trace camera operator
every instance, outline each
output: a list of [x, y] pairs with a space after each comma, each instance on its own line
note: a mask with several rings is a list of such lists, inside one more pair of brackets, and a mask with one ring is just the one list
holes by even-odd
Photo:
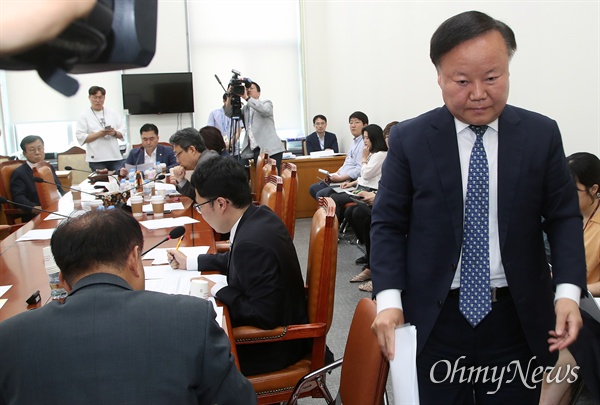
[[[262, 151], [268, 153], [270, 158], [275, 159], [277, 163], [277, 170], [279, 171], [284, 150], [282, 142], [276, 132], [273, 113], [273, 103], [269, 100], [260, 100], [260, 87], [257, 83], [247, 81], [245, 86], [239, 86], [243, 88], [243, 93], [235, 94], [246, 101], [246, 105], [242, 106], [242, 112], [244, 119], [244, 123], [246, 130], [246, 136], [241, 147], [242, 152], [247, 147], [251, 149], [255, 162]], [[229, 97], [226, 102], [225, 107], [225, 114], [231, 118], [233, 111], [230, 99], [234, 97]]]

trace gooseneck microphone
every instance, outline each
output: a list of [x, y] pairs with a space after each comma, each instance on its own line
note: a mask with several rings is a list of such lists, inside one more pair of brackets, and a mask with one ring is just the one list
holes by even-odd
[[78, 169], [74, 168], [71, 166], [65, 166], [65, 170], [76, 171], [87, 173], [89, 176], [89, 174], [93, 174], [96, 172], [91, 171]]
[[9, 200], [2, 196], [0, 196], [0, 204], [9, 203], [13, 205], [14, 205], [26, 208], [33, 210], [44, 212], [50, 214], [54, 214], [60, 216], [64, 218], [70, 218], [70, 216], [65, 215], [47, 210], [39, 208], [37, 208], [24, 204], [19, 203]]
[[[42, 178], [34, 176], [33, 179], [34, 182], [39, 183], [44, 183], [51, 184], [57, 186], [59, 186], [60, 185], [63, 189], [66, 188], [72, 191], [74, 190], [72, 187], [69, 187], [52, 182], [45, 180]], [[79, 192], [91, 195], [95, 197], [97, 195], [83, 190], [76, 190], [74, 191], [79, 191]]]
[[141, 254], [142, 257], [149, 252], [168, 240], [175, 239], [179, 238], [185, 234], [185, 227], [181, 226], [178, 226], [171, 230], [168, 236], [164, 239], [152, 247]]

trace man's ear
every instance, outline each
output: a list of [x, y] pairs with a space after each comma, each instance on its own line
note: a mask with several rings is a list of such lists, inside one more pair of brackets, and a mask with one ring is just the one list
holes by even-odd
[[140, 272], [139, 265], [139, 261], [141, 261], [140, 250], [139, 246], [134, 246], [130, 253], [128, 257], [127, 264], [127, 269], [131, 276], [135, 278], [144, 277]]

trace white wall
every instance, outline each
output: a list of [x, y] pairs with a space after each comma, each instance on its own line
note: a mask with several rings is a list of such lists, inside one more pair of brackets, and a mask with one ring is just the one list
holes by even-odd
[[307, 112], [307, 126], [314, 114], [323, 113], [328, 117], [329, 129], [343, 136], [341, 141], [347, 149], [351, 140], [347, 124], [349, 114], [359, 109], [367, 114], [371, 122], [383, 126], [390, 121], [410, 118], [443, 104], [436, 80], [436, 71], [429, 58], [429, 41], [436, 28], [448, 17], [475, 8], [507, 23], [515, 32], [518, 48], [511, 64], [511, 92], [509, 103], [539, 112], [557, 120], [562, 133], [567, 154], [585, 150], [600, 156], [600, 82], [599, 1], [542, 2], [538, 1], [491, 1], [459, 2], [451, 1], [337, 2], [329, 1], [303, 3], [303, 34], [305, 57]]
[[[300, 1], [300, 27], [281, 27], [281, 19], [288, 21], [298, 2], [232, 1], [213, 2], [189, 0], [191, 36], [202, 31], [201, 38], [192, 43], [190, 64], [187, 47], [186, 3], [182, 0], [159, 0], [157, 52], [149, 68], [132, 70], [126, 73], [181, 72], [193, 66], [196, 110], [194, 125], [198, 128], [204, 125], [210, 111], [218, 107], [222, 91], [212, 76], [216, 72], [224, 82], [228, 81], [232, 67], [260, 82], [264, 97], [274, 101], [276, 125], [281, 128], [303, 127], [307, 134], [313, 131], [311, 118], [320, 112], [328, 117], [330, 130], [339, 134], [343, 150], [349, 146], [348, 115], [355, 110], [365, 111], [372, 122], [384, 126], [388, 121], [407, 119], [442, 104], [434, 68], [429, 59], [429, 40], [438, 25], [447, 18], [464, 10], [478, 9], [508, 23], [516, 33], [518, 48], [511, 65], [511, 104], [540, 112], [557, 120], [562, 132], [567, 154], [584, 150], [600, 155], [600, 1], [486, 1], [466, 2], [444, 1], [429, 2], [407, 1]], [[122, 110], [120, 72], [78, 75], [82, 90], [72, 98], [65, 98], [41, 82], [35, 72], [6, 72], [8, 103], [5, 114], [4, 131], [13, 123], [52, 120], [75, 120], [88, 103], [86, 89], [96, 83], [108, 89], [106, 105]], [[278, 39], [289, 46], [289, 32], [298, 28], [302, 41], [302, 65], [292, 73], [297, 78], [301, 70], [304, 76], [302, 85], [280, 72], [283, 61], [298, 57], [275, 45], [250, 54], [243, 49], [256, 46], [245, 41], [245, 32], [257, 31], [272, 43]], [[177, 115], [168, 114], [163, 116], [130, 116], [130, 130], [136, 143], [138, 128], [145, 122], [154, 122], [160, 127], [162, 140], [166, 140], [176, 129], [192, 125], [192, 114], [183, 114], [179, 123]], [[233, 32], [240, 41], [222, 40], [225, 31]], [[304, 117], [294, 104], [299, 96], [306, 109]], [[252, 12], [260, 7], [261, 13]]]

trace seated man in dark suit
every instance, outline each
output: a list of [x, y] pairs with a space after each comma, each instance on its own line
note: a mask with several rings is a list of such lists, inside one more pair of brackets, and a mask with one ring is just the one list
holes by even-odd
[[[173, 150], [170, 146], [166, 146], [159, 144], [159, 131], [156, 125], [148, 123], [140, 127], [140, 134], [142, 143], [141, 147], [132, 149], [129, 154], [125, 164], [134, 165], [146, 164], [151, 163], [155, 165], [158, 163], [166, 163], [167, 170], [177, 165], [177, 161]], [[124, 166], [120, 171], [121, 176], [127, 176], [127, 171]]]
[[[227, 285], [216, 284], [209, 280], [211, 294], [227, 305], [234, 327], [248, 325], [268, 330], [283, 325], [307, 323], [307, 303], [301, 271], [295, 247], [283, 222], [267, 206], [256, 206], [252, 204], [250, 190], [244, 168], [231, 158], [216, 157], [209, 159], [195, 169], [191, 181], [197, 194], [195, 207], [214, 230], [220, 233], [231, 232], [231, 251], [215, 255], [202, 255], [188, 258], [179, 251], [170, 250], [171, 267], [183, 269], [216, 270], [227, 275]], [[242, 373], [250, 375], [282, 369], [300, 360], [307, 352], [309, 345], [303, 340], [237, 346]]]
[[322, 151], [330, 148], [334, 153], [338, 153], [339, 149], [336, 135], [326, 131], [327, 125], [327, 120], [325, 116], [319, 114], [314, 117], [313, 121], [316, 131], [306, 137], [306, 148], [308, 154], [315, 151]]
[[230, 351], [229, 340], [215, 320], [215, 313], [209, 301], [190, 296], [165, 294], [145, 291], [145, 274], [140, 254], [144, 243], [139, 223], [123, 210], [93, 211], [65, 220], [58, 226], [51, 239], [52, 254], [60, 270], [61, 283], [69, 293], [64, 302], [53, 301], [36, 310], [22, 313], [0, 323], [0, 403], [39, 403], [132, 404], [158, 403], [169, 404], [256, 404], [256, 397], [252, 386], [238, 371]]
[[[39, 136], [35, 135], [30, 135], [23, 138], [20, 145], [23, 154], [26, 159], [26, 163], [19, 167], [12, 173], [10, 181], [10, 188], [13, 200], [18, 203], [31, 207], [30, 209], [22, 208], [31, 213], [23, 218], [24, 221], [28, 221], [37, 215], [36, 209], [41, 209], [39, 198], [33, 177], [33, 168], [42, 162], [44, 162], [45, 152], [43, 139]], [[61, 184], [53, 168], [52, 169], [55, 184]], [[63, 189], [58, 185], [57, 190], [60, 194], [64, 194]]]

